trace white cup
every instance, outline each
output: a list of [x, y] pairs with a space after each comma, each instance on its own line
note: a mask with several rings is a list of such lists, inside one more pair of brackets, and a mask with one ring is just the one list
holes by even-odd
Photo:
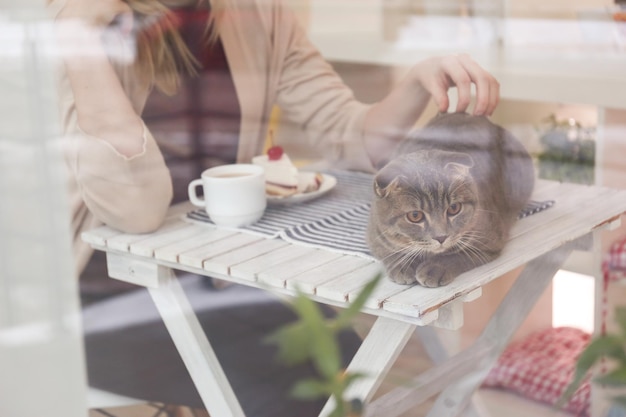
[[[265, 182], [264, 169], [260, 166], [249, 164], [230, 164], [207, 169], [201, 174], [201, 178], [191, 181], [188, 187], [189, 200], [196, 206], [205, 208], [208, 215], [215, 224], [223, 226], [238, 227], [249, 225], [257, 221], [262, 217], [267, 204], [265, 189]], [[197, 193], [197, 188], [201, 185], [204, 191], [204, 198], [198, 198]]]

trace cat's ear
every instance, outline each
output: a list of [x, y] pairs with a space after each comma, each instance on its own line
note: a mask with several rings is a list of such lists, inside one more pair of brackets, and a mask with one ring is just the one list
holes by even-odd
[[474, 160], [469, 154], [457, 152], [450, 152], [445, 156], [446, 162], [444, 166], [445, 170], [454, 172], [458, 172], [462, 174], [467, 174], [474, 165]]
[[380, 177], [376, 176], [374, 183], [374, 192], [378, 198], [384, 198], [388, 196], [393, 190], [397, 189], [400, 181], [400, 177], [396, 177], [390, 182], [385, 185], [382, 185], [386, 182], [379, 182], [378, 179]]
[[374, 192], [378, 198], [382, 198], [386, 197], [394, 190], [398, 188], [400, 181], [402, 176], [400, 171], [392, 164], [387, 165], [380, 170], [374, 179]]

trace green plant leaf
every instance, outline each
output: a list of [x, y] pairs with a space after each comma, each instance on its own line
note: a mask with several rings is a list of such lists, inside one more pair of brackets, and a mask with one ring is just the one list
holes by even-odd
[[347, 417], [346, 414], [345, 407], [343, 402], [338, 402], [335, 408], [329, 415], [329, 417]]
[[341, 311], [334, 322], [337, 329], [342, 329], [350, 326], [355, 316], [360, 312], [364, 305], [371, 295], [381, 279], [382, 275], [380, 272], [370, 281], [367, 284], [361, 291], [354, 301], [350, 305], [349, 307]]
[[305, 323], [312, 328], [319, 328], [324, 326], [325, 319], [318, 305], [298, 289], [297, 288], [295, 298], [292, 305], [296, 312]]
[[576, 372], [585, 374], [601, 357], [608, 357], [622, 361], [626, 360], [626, 354], [624, 351], [623, 339], [615, 335], [606, 335], [595, 338], [582, 352], [577, 361]]
[[311, 400], [321, 398], [325, 398], [331, 395], [331, 390], [329, 386], [323, 381], [318, 380], [314, 379], [305, 379], [297, 382], [292, 389], [291, 393], [294, 398], [305, 400]]
[[610, 386], [615, 387], [622, 386], [626, 386], [626, 368], [620, 367], [606, 374], [600, 376], [594, 379], [597, 382], [601, 384]]
[[613, 335], [604, 335], [596, 338], [585, 348], [577, 360], [574, 378], [555, 406], [562, 407], [568, 401], [578, 388], [586, 376], [589, 371], [597, 361], [603, 357], [609, 357], [623, 361], [626, 357], [621, 338]]
[[281, 327], [264, 339], [266, 343], [272, 343], [278, 345], [278, 359], [287, 365], [291, 366], [305, 362], [311, 357], [311, 343], [310, 339], [312, 335], [307, 328], [305, 323], [301, 321]]
[[341, 358], [339, 346], [334, 333], [317, 304], [298, 290], [298, 294], [293, 304], [305, 327], [310, 334], [308, 340], [311, 358], [316, 368], [322, 375], [328, 379], [334, 378], [341, 368]]
[[329, 327], [325, 327], [318, 332], [314, 333], [311, 347], [312, 349], [312, 357], [315, 367], [322, 375], [328, 379], [334, 378], [341, 370], [341, 360], [340, 349], [334, 334]]

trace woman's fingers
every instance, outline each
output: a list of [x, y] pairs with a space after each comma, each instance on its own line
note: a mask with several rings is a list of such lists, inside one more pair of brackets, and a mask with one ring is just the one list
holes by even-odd
[[450, 81], [449, 87], [456, 86], [458, 96], [457, 105], [455, 111], [460, 112], [464, 112], [469, 107], [471, 100], [471, 86], [472, 80], [465, 67], [461, 63], [458, 57], [455, 56], [443, 57], [441, 64], [442, 69]]
[[480, 66], [467, 55], [449, 56], [430, 59], [417, 66], [418, 70], [418, 76], [424, 88], [429, 92], [440, 111], [447, 111], [449, 106], [448, 91], [452, 86], [457, 88], [458, 99], [455, 111], [466, 112], [472, 102], [472, 85], [475, 85], [475, 101], [473, 113], [477, 115], [491, 115], [499, 102], [499, 84], [494, 77]]
[[450, 82], [445, 74], [438, 74], [431, 83], [431, 85], [424, 87], [427, 89], [440, 112], [447, 112], [449, 105], [448, 89], [449, 89]]
[[467, 55], [463, 55], [459, 57], [459, 61], [466, 71], [476, 88], [476, 99], [474, 107], [474, 115], [491, 115], [498, 103], [499, 99], [499, 84], [495, 78], [481, 67]]
[[413, 69], [417, 79], [422, 86], [430, 95], [440, 112], [447, 112], [449, 108], [449, 100], [448, 91], [456, 82], [460, 82], [460, 76], [462, 78], [463, 68], [455, 62], [455, 58], [451, 56], [449, 57], [436, 57], [425, 60], [416, 65]]

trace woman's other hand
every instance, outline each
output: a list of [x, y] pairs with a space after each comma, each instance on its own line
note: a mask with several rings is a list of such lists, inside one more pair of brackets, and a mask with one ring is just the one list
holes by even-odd
[[124, 34], [128, 34], [132, 31], [133, 25], [133, 14], [129, 5], [125, 2], [121, 0], [66, 0], [65, 4], [57, 16], [57, 19], [65, 19], [88, 25], [92, 28], [102, 30], [108, 27], [114, 22]]
[[452, 87], [456, 87], [458, 92], [458, 99], [455, 112], [466, 112], [471, 102], [471, 85], [475, 85], [476, 98], [473, 110], [473, 115], [491, 115], [499, 102], [499, 83], [494, 77], [475, 62], [470, 56], [463, 54], [429, 58], [415, 65], [411, 70], [409, 77], [417, 81], [430, 95], [441, 112], [447, 112], [449, 107], [448, 90]]

